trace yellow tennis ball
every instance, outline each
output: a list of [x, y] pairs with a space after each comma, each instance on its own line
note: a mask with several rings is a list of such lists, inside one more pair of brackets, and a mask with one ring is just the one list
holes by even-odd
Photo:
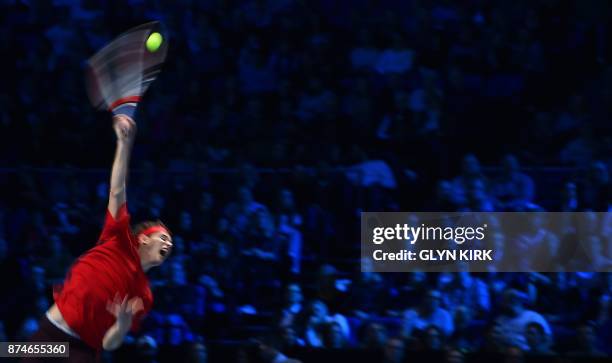
[[159, 48], [163, 42], [163, 38], [161, 34], [157, 32], [153, 32], [148, 38], [146, 42], [146, 48], [151, 52], [156, 52]]

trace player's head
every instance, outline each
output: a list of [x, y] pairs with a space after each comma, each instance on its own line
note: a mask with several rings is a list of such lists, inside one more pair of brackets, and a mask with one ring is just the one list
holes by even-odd
[[148, 221], [142, 222], [133, 227], [133, 232], [137, 239], [139, 245], [138, 249], [142, 265], [148, 267], [160, 266], [169, 256], [172, 250], [173, 245], [172, 240], [172, 236], [169, 230], [161, 221], [157, 220], [158, 221]]

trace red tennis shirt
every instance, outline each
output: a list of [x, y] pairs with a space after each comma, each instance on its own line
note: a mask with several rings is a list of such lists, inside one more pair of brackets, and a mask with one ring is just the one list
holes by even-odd
[[138, 243], [130, 228], [130, 217], [125, 202], [120, 208], [115, 219], [107, 210], [104, 227], [97, 245], [78, 258], [69, 271], [63, 285], [57, 286], [54, 290], [54, 299], [66, 323], [87, 344], [97, 350], [102, 349], [102, 341], [107, 330], [114, 324], [116, 319], [107, 309], [107, 303], [113, 300], [116, 294], [130, 298], [138, 296], [143, 300], [144, 309], [133, 318], [132, 331], [136, 330], [142, 317], [150, 311], [153, 301], [153, 297], [146, 274], [142, 269], [138, 249]]

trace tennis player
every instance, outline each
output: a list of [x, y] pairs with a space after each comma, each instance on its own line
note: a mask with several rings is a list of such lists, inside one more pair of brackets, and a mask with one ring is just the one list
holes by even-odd
[[[135, 105], [125, 104], [114, 109], [113, 126], [117, 139], [116, 152], [112, 168], [108, 207], [102, 232], [97, 245], [78, 258], [69, 271], [63, 285], [54, 288], [54, 304], [41, 321], [39, 330], [31, 337], [30, 341], [49, 342], [70, 342], [69, 362], [96, 362], [101, 350], [115, 350], [121, 345], [128, 331], [136, 329], [143, 316], [151, 309], [153, 298], [146, 272], [153, 267], [161, 265], [169, 256], [173, 247], [171, 233], [161, 221], [149, 221], [138, 224], [132, 230], [126, 203], [126, 180], [130, 155], [136, 132], [136, 124], [132, 118]], [[25, 359], [27, 363], [37, 359]]]

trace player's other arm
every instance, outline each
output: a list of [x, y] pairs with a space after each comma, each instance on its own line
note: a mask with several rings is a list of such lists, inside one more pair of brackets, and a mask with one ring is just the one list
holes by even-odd
[[111, 351], [116, 349], [121, 346], [126, 335], [131, 328], [134, 316], [143, 310], [143, 302], [138, 296], [130, 299], [126, 296], [121, 300], [118, 294], [112, 302], [107, 302], [107, 310], [116, 317], [116, 322], [108, 329], [103, 338], [103, 349]]
[[112, 168], [110, 186], [108, 209], [112, 216], [116, 218], [120, 208], [126, 201], [126, 183], [129, 161], [132, 147], [136, 132], [136, 124], [132, 118], [122, 114], [113, 117], [113, 126], [117, 139], [116, 150]]

